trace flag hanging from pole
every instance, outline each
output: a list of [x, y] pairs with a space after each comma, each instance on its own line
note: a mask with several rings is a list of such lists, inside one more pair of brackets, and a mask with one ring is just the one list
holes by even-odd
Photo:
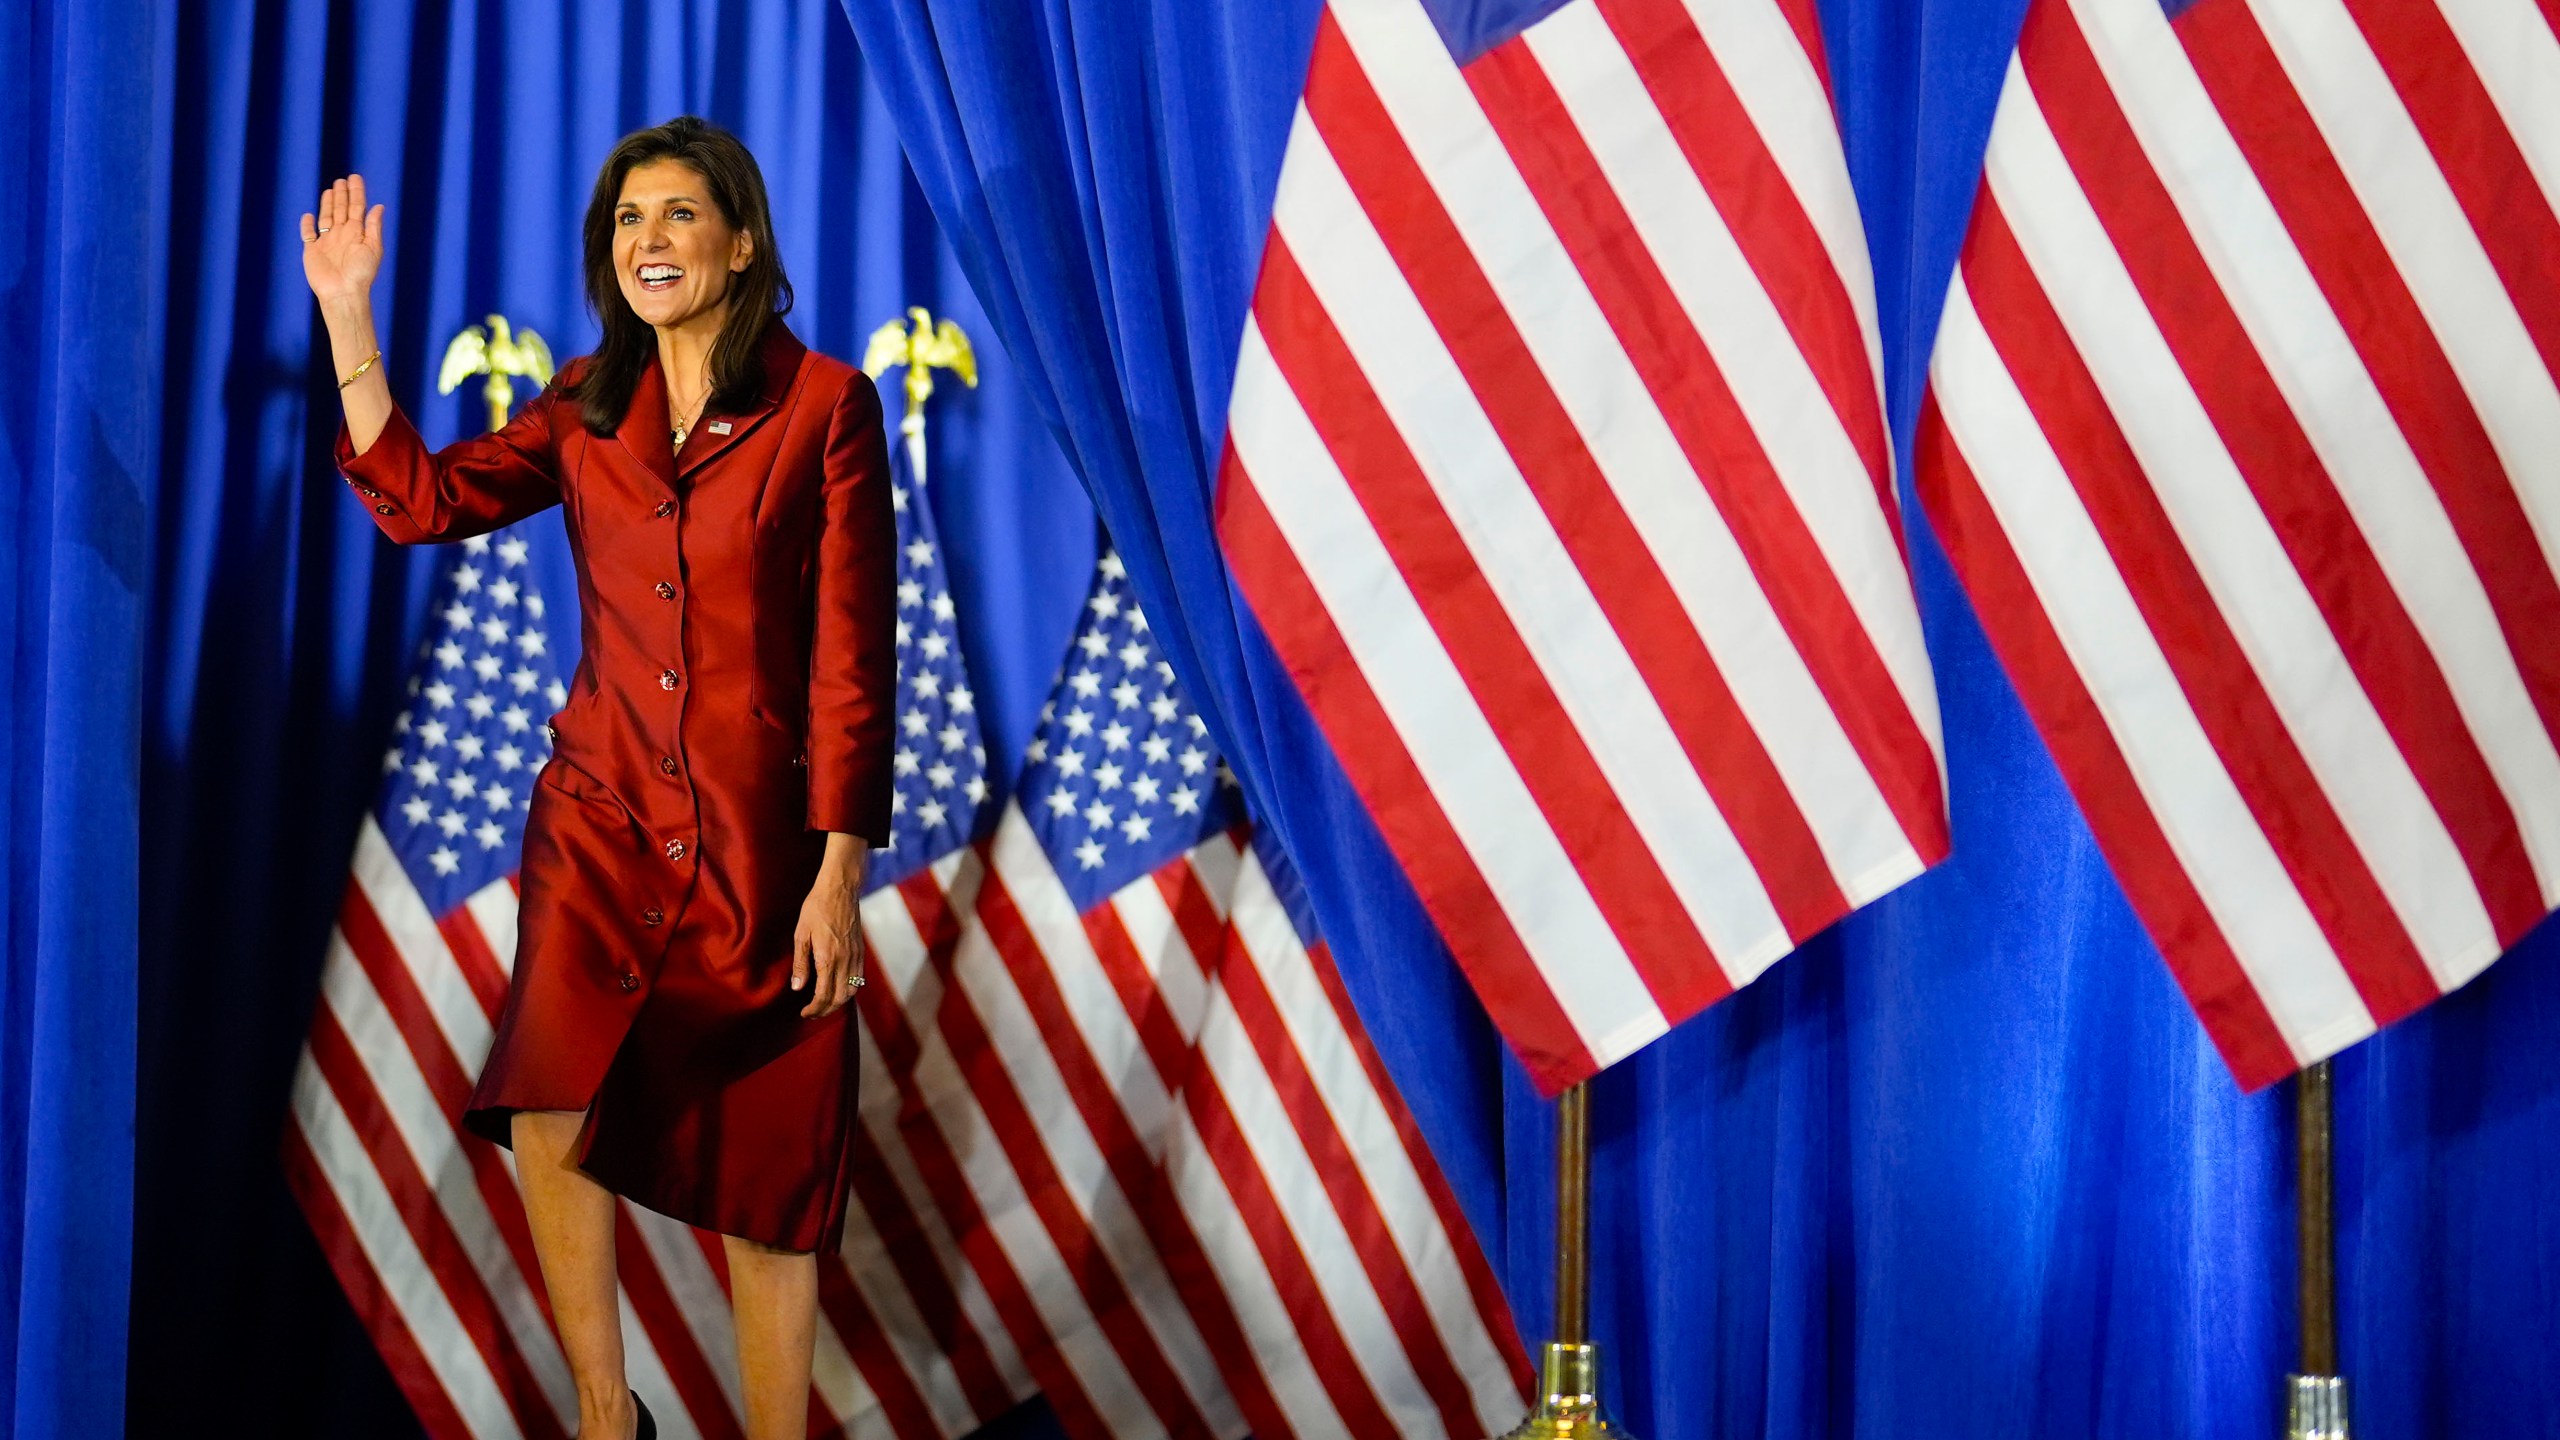
[[1330, 0], [1290, 139], [1235, 383], [1219, 498], [1221, 543], [1242, 589], [1373, 818], [1488, 1010], [1542, 1087], [1557, 1089], [1623, 1057], [1947, 853], [1938, 709], [1904, 558], [1883, 417], [1872, 281], [1810, 0]]
[[1916, 475], [1933, 523], [2116, 873], [2236, 1076], [2254, 1087], [2335, 1052], [2472, 978], [2560, 901], [2560, 268], [2560, 41], [2531, 0], [2202, 0], [2035, 0], [2008, 70], [1975, 211], [1940, 329]]

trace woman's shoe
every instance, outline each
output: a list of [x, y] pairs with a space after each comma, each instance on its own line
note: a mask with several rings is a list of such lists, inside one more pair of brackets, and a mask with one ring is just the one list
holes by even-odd
[[653, 1417], [647, 1406], [633, 1391], [633, 1399], [637, 1412], [635, 1435], [636, 1440], [657, 1440], [658, 1431]]

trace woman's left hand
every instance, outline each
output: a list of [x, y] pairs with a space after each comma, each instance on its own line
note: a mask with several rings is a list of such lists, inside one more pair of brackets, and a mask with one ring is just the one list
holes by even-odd
[[848, 1004], [864, 981], [864, 948], [856, 906], [869, 855], [860, 837], [831, 833], [818, 879], [804, 903], [795, 935], [792, 990], [810, 992], [810, 1000], [800, 1013], [805, 1018], [820, 1018]]

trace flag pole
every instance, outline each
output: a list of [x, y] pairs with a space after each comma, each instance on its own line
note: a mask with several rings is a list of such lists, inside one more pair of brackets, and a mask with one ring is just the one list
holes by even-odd
[[1577, 1437], [1630, 1439], [1624, 1430], [1611, 1425], [1599, 1407], [1598, 1353], [1588, 1334], [1588, 1243], [1589, 1103], [1586, 1085], [1577, 1083], [1562, 1093], [1557, 1100], [1557, 1180], [1554, 1338], [1542, 1348], [1539, 1369], [1539, 1399], [1526, 1418], [1502, 1440], [1573, 1440]]
[[2338, 1373], [2336, 1324], [2333, 1180], [2333, 1088], [2331, 1063], [2324, 1059], [2304, 1069], [2296, 1079], [2297, 1143], [2298, 1304], [2301, 1336], [2300, 1371], [2288, 1377], [2288, 1440], [2349, 1440], [2345, 1381]]

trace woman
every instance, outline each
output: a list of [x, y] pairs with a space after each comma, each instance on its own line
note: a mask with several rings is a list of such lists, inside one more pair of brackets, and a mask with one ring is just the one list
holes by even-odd
[[625, 1383], [615, 1286], [614, 1195], [725, 1235], [749, 1436], [804, 1435], [818, 1286], [813, 1251], [837, 1245], [846, 1209], [857, 1071], [856, 1032], [843, 1008], [864, 980], [855, 906], [870, 846], [888, 837], [895, 547], [879, 400], [860, 371], [804, 348], [780, 322], [790, 303], [757, 164], [735, 137], [690, 116], [625, 137], [603, 166], [584, 222], [585, 281], [604, 336], [502, 429], [429, 454], [384, 383], [368, 294], [381, 260], [383, 206], [367, 207], [361, 176], [336, 181], [301, 223], [306, 273], [326, 320], [344, 407], [338, 466], [386, 535], [403, 544], [463, 539], [563, 502], [583, 606], [583, 656], [527, 817], [514, 981], [464, 1123], [516, 1152], [535, 1248], [579, 1399], [581, 1440], [654, 1436], [654, 1424]]

